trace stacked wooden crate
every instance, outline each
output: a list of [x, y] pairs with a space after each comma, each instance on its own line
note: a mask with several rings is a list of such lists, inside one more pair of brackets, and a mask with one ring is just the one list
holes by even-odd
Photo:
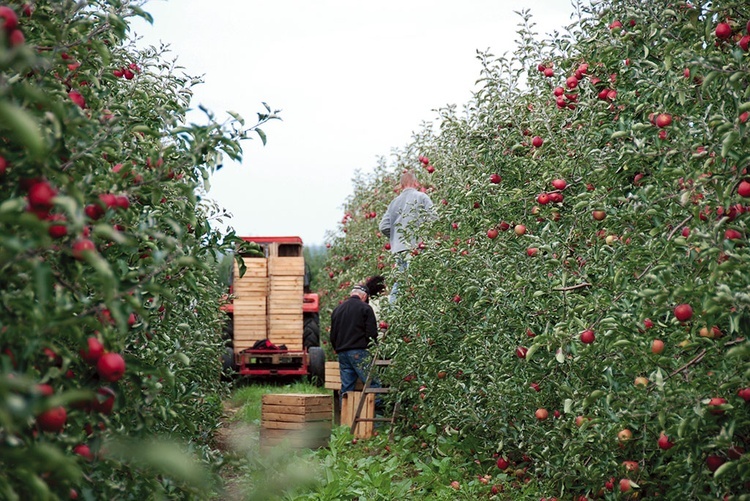
[[303, 349], [303, 314], [302, 310], [303, 294], [304, 258], [300, 256], [270, 256], [268, 260], [268, 300], [267, 304], [268, 324], [268, 339], [277, 346], [284, 345], [290, 350], [298, 351]]
[[[372, 393], [365, 393], [361, 391], [351, 391], [343, 394], [341, 409], [340, 424], [346, 426], [353, 426], [355, 419], [357, 410], [361, 399], [365, 399], [359, 417], [363, 419], [370, 419], [375, 417], [374, 405], [375, 395]], [[354, 431], [355, 438], [372, 438], [374, 430], [374, 422], [370, 421], [359, 421]]]
[[262, 398], [260, 441], [261, 447], [268, 448], [283, 445], [293, 448], [317, 448], [327, 446], [330, 438], [333, 414], [332, 409], [332, 396], [328, 394], [264, 394]]
[[246, 269], [244, 276], [240, 278], [238, 265], [235, 262], [233, 283], [234, 297], [234, 352], [238, 353], [245, 349], [252, 347], [255, 342], [267, 337], [268, 324], [267, 317], [268, 275], [268, 262], [266, 258], [256, 258], [244, 257]]

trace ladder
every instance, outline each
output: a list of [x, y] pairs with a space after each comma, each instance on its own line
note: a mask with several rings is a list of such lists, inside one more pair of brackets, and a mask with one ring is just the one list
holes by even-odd
[[359, 400], [356, 412], [352, 421], [351, 434], [355, 434], [357, 427], [360, 422], [390, 422], [390, 427], [388, 440], [393, 441], [394, 427], [400, 404], [400, 398], [394, 404], [393, 411], [390, 417], [378, 417], [366, 418], [361, 416], [364, 406], [366, 400], [365, 396], [368, 394], [384, 394], [396, 392], [396, 389], [391, 387], [381, 388], [374, 388], [370, 386], [376, 369], [382, 367], [388, 367], [391, 363], [391, 359], [381, 359], [378, 357], [380, 349], [378, 345], [375, 351], [374, 356], [367, 373], [362, 392], [362, 396]]

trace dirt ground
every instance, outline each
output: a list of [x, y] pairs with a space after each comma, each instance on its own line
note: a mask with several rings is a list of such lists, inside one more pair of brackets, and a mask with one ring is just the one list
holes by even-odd
[[[240, 406], [233, 406], [231, 402], [224, 402], [224, 415], [221, 422], [221, 426], [217, 431], [215, 437], [216, 447], [225, 454], [245, 457], [253, 444], [257, 443], [259, 431], [256, 426], [235, 419], [235, 415], [239, 410]], [[239, 501], [243, 499], [243, 488], [242, 481], [243, 473], [241, 469], [225, 466], [222, 476], [224, 480], [224, 495], [218, 499], [224, 500]]]

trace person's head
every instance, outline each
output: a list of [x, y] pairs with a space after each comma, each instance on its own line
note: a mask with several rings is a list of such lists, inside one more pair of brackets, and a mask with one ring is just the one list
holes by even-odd
[[401, 188], [415, 188], [419, 185], [416, 177], [412, 171], [406, 170], [401, 174], [400, 182]]
[[351, 296], [355, 296], [359, 297], [363, 301], [367, 301], [369, 296], [369, 291], [366, 286], [362, 285], [355, 285], [351, 291]]
[[380, 294], [385, 290], [385, 284], [384, 277], [380, 275], [376, 275], [369, 278], [365, 281], [365, 286], [369, 290], [369, 294], [371, 298], [377, 297]]

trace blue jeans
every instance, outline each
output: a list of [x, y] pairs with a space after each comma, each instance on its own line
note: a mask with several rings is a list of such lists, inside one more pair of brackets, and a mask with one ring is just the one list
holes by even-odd
[[[408, 268], [408, 251], [402, 251], [395, 254], [397, 269], [400, 275]], [[398, 282], [394, 281], [389, 297], [389, 303], [392, 304], [396, 301], [398, 290]]]
[[[368, 350], [364, 349], [356, 349], [337, 353], [338, 357], [341, 381], [341, 396], [350, 391], [354, 391], [357, 380], [358, 378], [364, 383], [366, 380], [370, 362], [370, 355]], [[379, 380], [373, 376], [369, 386], [375, 388], [381, 387]], [[376, 405], [381, 400], [376, 397]]]

